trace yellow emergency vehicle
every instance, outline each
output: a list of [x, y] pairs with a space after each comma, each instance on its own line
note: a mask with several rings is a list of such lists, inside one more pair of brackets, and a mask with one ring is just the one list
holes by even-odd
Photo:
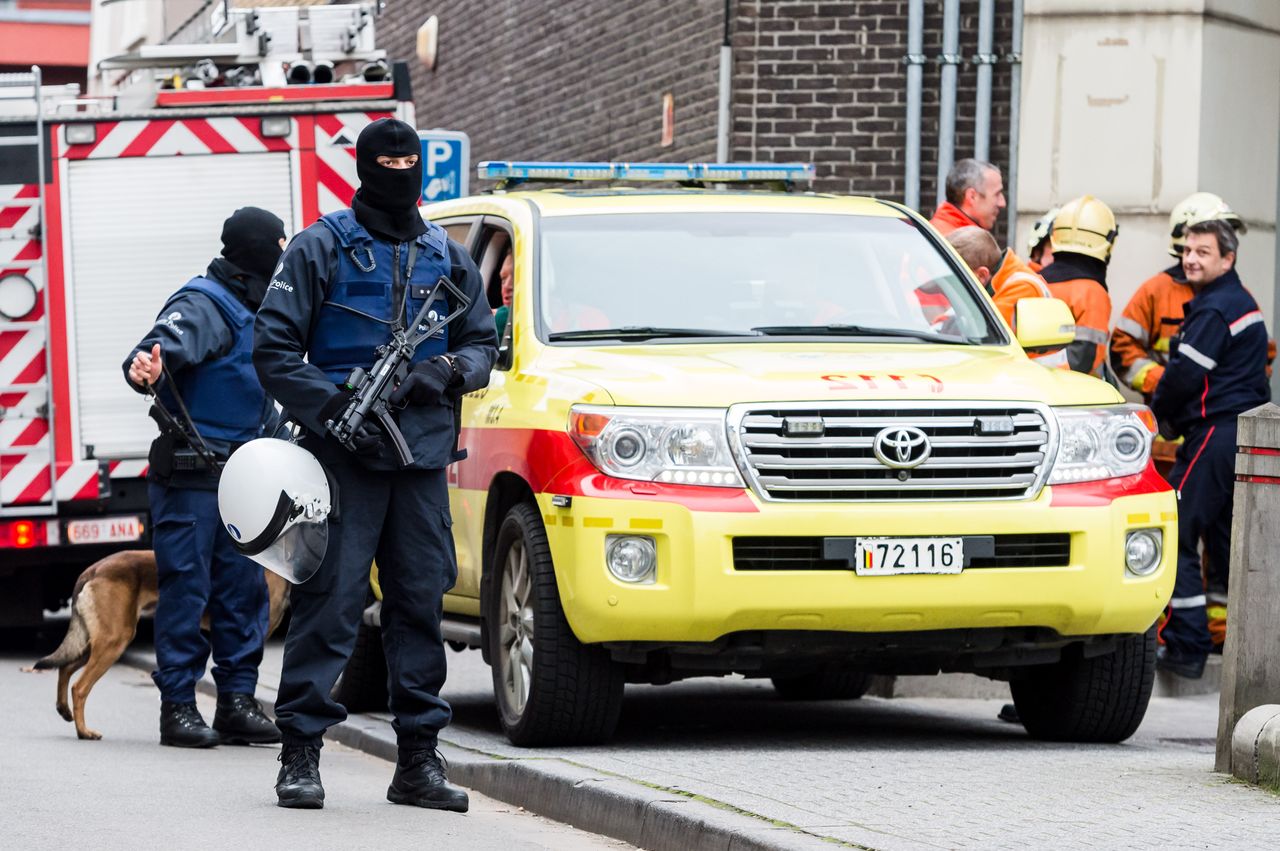
[[[1115, 742], [1131, 736], [1143, 717], [1152, 687], [1156, 620], [1173, 591], [1176, 532], [1175, 494], [1150, 464], [1153, 418], [1100, 380], [1033, 364], [1023, 349], [1060, 347], [1072, 339], [1071, 311], [1054, 299], [1020, 302], [1015, 336], [960, 260], [919, 215], [899, 205], [870, 198], [754, 190], [759, 182], [802, 183], [808, 166], [541, 163], [484, 163], [479, 176], [503, 181], [493, 193], [430, 205], [425, 212], [472, 252], [498, 306], [503, 258], [514, 251], [513, 301], [491, 384], [462, 400], [459, 443], [468, 456], [450, 470], [452, 519], [460, 575], [446, 601], [445, 638], [481, 650], [490, 665], [502, 726], [517, 745], [600, 741], [616, 727], [625, 684], [731, 673], [770, 678], [781, 698], [855, 698], [874, 675], [964, 671], [1008, 681], [1022, 722], [1034, 738]], [[580, 181], [580, 188], [523, 190], [521, 181]]]

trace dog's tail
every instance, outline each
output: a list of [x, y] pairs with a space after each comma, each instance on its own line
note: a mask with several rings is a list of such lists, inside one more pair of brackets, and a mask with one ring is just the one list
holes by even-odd
[[90, 637], [84, 619], [77, 608], [73, 604], [73, 610], [67, 634], [57, 649], [52, 653], [36, 662], [33, 667], [38, 670], [60, 668], [78, 660], [89, 652]]

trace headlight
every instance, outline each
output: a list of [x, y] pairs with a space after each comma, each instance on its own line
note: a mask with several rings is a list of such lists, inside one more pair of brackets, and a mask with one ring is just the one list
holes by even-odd
[[1056, 408], [1060, 435], [1058, 452], [1049, 479], [1050, 484], [1100, 480], [1138, 474], [1146, 468], [1155, 431], [1155, 421], [1148, 408], [1140, 405], [1121, 405], [1101, 408]]
[[591, 406], [573, 406], [570, 415], [569, 430], [572, 437], [601, 472], [614, 477], [647, 481], [727, 487], [745, 487], [732, 457], [727, 440], [726, 411], [717, 409], [635, 408]]

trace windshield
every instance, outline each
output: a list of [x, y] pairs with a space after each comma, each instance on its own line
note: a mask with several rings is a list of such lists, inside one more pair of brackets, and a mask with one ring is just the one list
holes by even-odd
[[543, 219], [538, 308], [543, 336], [550, 341], [748, 336], [753, 337], [799, 336], [878, 337], [908, 345], [922, 341], [961, 344], [1001, 342], [1003, 337], [979, 303], [977, 290], [964, 281], [914, 223], [903, 218], [824, 214], [700, 212], [551, 217]]

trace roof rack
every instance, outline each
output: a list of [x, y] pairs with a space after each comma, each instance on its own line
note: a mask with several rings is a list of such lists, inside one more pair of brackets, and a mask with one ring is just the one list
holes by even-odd
[[487, 161], [483, 161], [477, 167], [479, 179], [500, 181], [497, 189], [506, 189], [528, 182], [568, 182], [591, 181], [638, 182], [666, 181], [688, 186], [704, 187], [715, 184], [759, 184], [780, 185], [789, 192], [796, 183], [811, 183], [814, 177], [814, 165], [798, 163], [674, 163]]

